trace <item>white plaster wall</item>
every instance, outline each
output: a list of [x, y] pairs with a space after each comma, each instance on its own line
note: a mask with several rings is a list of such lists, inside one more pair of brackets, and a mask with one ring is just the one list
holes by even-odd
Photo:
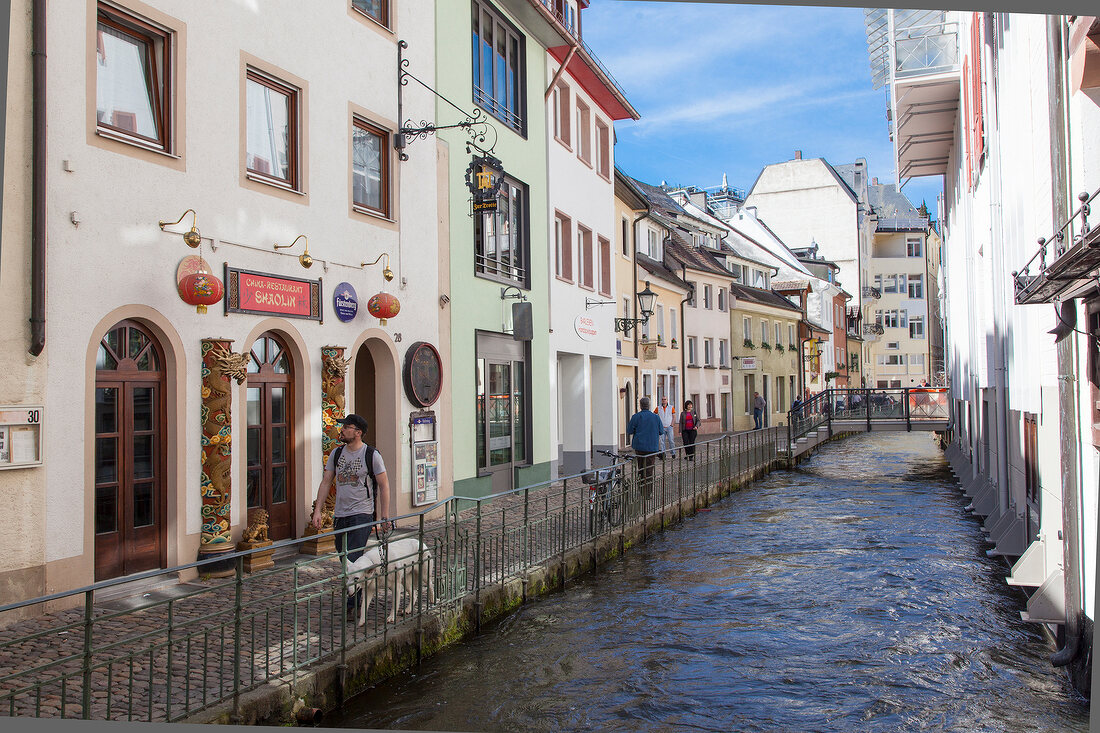
[[[221, 305], [202, 317], [176, 295], [174, 273], [180, 258], [191, 253], [178, 234], [161, 233], [157, 220], [174, 220], [185, 208], [194, 208], [204, 240], [202, 253], [220, 275], [223, 264], [281, 275], [323, 279], [324, 322], [285, 320], [286, 331], [299, 334], [308, 368], [297, 377], [309, 380], [306, 404], [295, 407], [307, 478], [296, 492], [307, 508], [320, 476], [320, 347], [351, 344], [379, 323], [365, 312], [366, 300], [383, 286], [379, 267], [360, 269], [356, 265], [388, 251], [396, 278], [387, 288], [402, 300], [402, 312], [383, 329], [400, 355], [416, 339], [438, 344], [438, 280], [435, 147], [430, 141], [411, 144], [408, 162], [396, 162], [395, 224], [349, 214], [350, 103], [369, 110], [382, 120], [396, 121], [396, 35], [351, 18], [345, 3], [305, 5], [287, 0], [221, 3], [215, 11], [181, 0], [156, 0], [153, 7], [186, 23], [185, 158], [185, 172], [88, 144], [85, 71], [95, 52], [88, 47], [89, 12], [95, 3], [52, 5], [49, 22], [50, 138], [49, 370], [48, 441], [80, 457], [86, 438], [70, 430], [84, 422], [86, 395], [84, 352], [103, 335], [92, 330], [106, 315], [125, 305], [149, 305], [164, 316], [184, 346], [180, 361], [186, 426], [179, 458], [185, 463], [185, 516], [178, 529], [191, 534], [199, 532], [199, 347], [203, 337], [232, 338], [238, 352], [261, 317], [235, 314], [223, 318]], [[304, 135], [308, 149], [307, 196], [293, 201], [244, 188], [240, 183], [242, 51], [283, 69], [308, 82], [308, 113]], [[48, 462], [48, 559], [57, 560], [92, 551], [85, 543], [85, 515], [71, 508], [83, 505], [88, 470], [81, 460]], [[395, 4], [395, 28], [408, 43], [413, 72], [430, 82], [434, 65], [434, 31], [416, 4]], [[331, 289], [346, 279], [360, 295], [360, 316], [346, 325], [333, 317]], [[306, 271], [293, 258], [273, 253], [273, 242], [287, 243], [305, 233], [316, 264]], [[435, 100], [411, 84], [406, 90], [406, 118], [432, 119]], [[407, 412], [412, 408], [401, 393], [398, 426], [401, 455], [386, 455], [387, 466], [408, 465]], [[243, 447], [242, 405], [235, 401], [235, 443]], [[242, 485], [234, 480], [235, 521], [243, 519]], [[241, 476], [242, 450], [234, 451], [234, 478]], [[68, 222], [73, 210], [82, 218], [79, 228]], [[407, 468], [400, 492], [409, 493]]]
[[[570, 89], [571, 151], [553, 137], [554, 111], [552, 101], [546, 104], [549, 190], [548, 224], [550, 299], [550, 352], [608, 358], [616, 353], [616, 339], [613, 324], [621, 309], [615, 275], [619, 246], [619, 219], [615, 217], [613, 123], [567, 71], [560, 78]], [[566, 409], [560, 425], [552, 427], [551, 444], [557, 446], [569, 443], [565, 450], [587, 450], [589, 434], [599, 444], [615, 444], [615, 425], [602, 423], [594, 426], [588, 408], [592, 398], [587, 387], [582, 392], [561, 394], [556, 390], [551, 394], [554, 402], [583, 404], [586, 408], [578, 414]], [[555, 209], [571, 219], [573, 283], [564, 282], [555, 276]], [[594, 281], [592, 290], [580, 286], [581, 263], [577, 235], [579, 224], [592, 231]], [[578, 157], [576, 104], [578, 97], [590, 108], [591, 166]], [[609, 143], [609, 179], [599, 175], [595, 168], [598, 143], [595, 124], [597, 119], [607, 126], [612, 139]], [[600, 293], [599, 237], [610, 241], [611, 294], [606, 296]], [[595, 392], [616, 392], [613, 371], [586, 368], [584, 386], [590, 378], [601, 380], [589, 386]], [[598, 335], [590, 341], [580, 338], [575, 327], [577, 316], [588, 316], [596, 322]], [[546, 87], [561, 64], [548, 54]], [[586, 299], [617, 302], [587, 308]], [[557, 385], [558, 389], [566, 389], [568, 385]]]

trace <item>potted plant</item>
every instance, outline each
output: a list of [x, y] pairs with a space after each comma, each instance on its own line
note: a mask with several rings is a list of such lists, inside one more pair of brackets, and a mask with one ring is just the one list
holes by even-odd
[[765, 350], [771, 351], [773, 349], [772, 348], [769, 342], [765, 341], [763, 341], [761, 345]]
[[751, 339], [745, 338], [743, 344], [744, 347], [750, 349], [755, 349], [755, 345]]
[[777, 343], [776, 347], [775, 345], [775, 350], [780, 353], [784, 353], [785, 349], [782, 343]]
[[671, 342], [670, 341], [671, 348], [675, 349], [678, 348], [678, 344], [677, 339], [676, 337], [672, 337]]

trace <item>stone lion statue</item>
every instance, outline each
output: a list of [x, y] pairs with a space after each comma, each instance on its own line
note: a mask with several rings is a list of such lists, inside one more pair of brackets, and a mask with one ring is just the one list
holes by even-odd
[[257, 542], [268, 541], [269, 514], [264, 508], [256, 508], [251, 511], [249, 515], [249, 522], [242, 535], [242, 542], [248, 542], [252, 543]]

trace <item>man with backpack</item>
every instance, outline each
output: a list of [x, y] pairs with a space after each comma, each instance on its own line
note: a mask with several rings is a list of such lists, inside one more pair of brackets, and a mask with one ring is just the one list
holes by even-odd
[[334, 530], [348, 530], [338, 535], [339, 549], [347, 549], [347, 561], [354, 562], [362, 555], [369, 535], [369, 529], [365, 525], [376, 520], [385, 521], [388, 517], [388, 479], [381, 453], [361, 440], [368, 425], [364, 418], [356, 414], [350, 414], [338, 421], [342, 425], [339, 436], [341, 443], [330, 455], [319, 487], [312, 520], [313, 526], [320, 530], [322, 522], [322, 508], [334, 481], [336, 489], [336, 499], [334, 511]]

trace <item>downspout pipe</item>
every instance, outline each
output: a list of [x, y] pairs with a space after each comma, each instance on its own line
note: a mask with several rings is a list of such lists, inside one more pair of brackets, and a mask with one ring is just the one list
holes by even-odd
[[[687, 343], [685, 311], [685, 304], [694, 301], [694, 289], [689, 285], [688, 291], [686, 297], [680, 301], [679, 311], [680, 323], [680, 333], [682, 341], [681, 356], [681, 378], [680, 382], [682, 395], [680, 401], [682, 411], [683, 406], [687, 399], [686, 384], [686, 361]], [[686, 266], [682, 264], [682, 278], [686, 283]], [[732, 389], [732, 378], [731, 380], [731, 391]]]
[[34, 0], [32, 22], [32, 87], [33, 91], [32, 110], [32, 231], [31, 272], [31, 333], [29, 353], [37, 357], [44, 351], [46, 336], [45, 306], [46, 302], [46, 73], [46, 0]]
[[[637, 295], [638, 291], [637, 286], [638, 281], [637, 260], [637, 225], [649, 215], [651, 210], [647, 203], [645, 211], [634, 218], [631, 224], [632, 243], [631, 258], [633, 277], [632, 289], [634, 296], [632, 305], [633, 315], [627, 314], [628, 317], [638, 317]], [[634, 351], [634, 404], [631, 411], [636, 413], [639, 396], [640, 380], [640, 372], [638, 364], [638, 328], [635, 326], [633, 339]]]

